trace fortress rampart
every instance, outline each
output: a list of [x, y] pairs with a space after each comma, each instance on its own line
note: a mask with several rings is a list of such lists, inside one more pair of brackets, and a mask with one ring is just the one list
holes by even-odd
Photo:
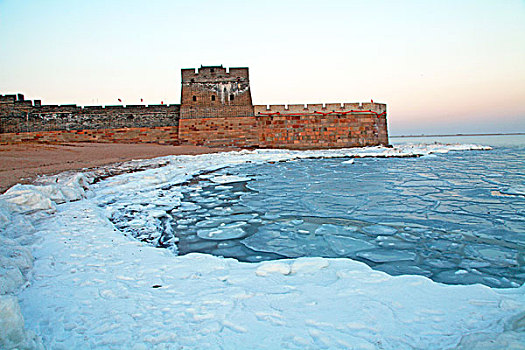
[[12, 95], [0, 95], [0, 142], [21, 142], [25, 141], [48, 142], [150, 142], [172, 144], [192, 144], [210, 146], [285, 148], [305, 149], [366, 146], [388, 144], [386, 116], [386, 105], [378, 103], [344, 103], [276, 105], [252, 105], [248, 68], [225, 68], [221, 66], [202, 66], [198, 69], [181, 69], [181, 104], [93, 106], [61, 105], [42, 105], [40, 100], [26, 100], [22, 94]]
[[0, 133], [27, 132], [70, 130], [122, 128], [178, 126], [180, 110], [180, 105], [133, 105], [123, 106], [119, 105], [111, 106], [88, 106], [82, 107], [75, 105], [41, 105], [39, 100], [32, 101], [26, 100], [22, 94], [0, 96]]
[[254, 106], [255, 114], [259, 118], [260, 130], [260, 143], [272, 148], [331, 148], [369, 146], [381, 144], [388, 145], [388, 138], [386, 120], [386, 105], [375, 103], [346, 103], [342, 104], [335, 104], [281, 105], [272, 105], [268, 106], [260, 105]]

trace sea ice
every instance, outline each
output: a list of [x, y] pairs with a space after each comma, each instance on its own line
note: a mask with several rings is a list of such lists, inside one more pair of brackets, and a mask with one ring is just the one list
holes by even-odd
[[197, 230], [197, 236], [203, 239], [210, 240], [224, 240], [241, 238], [245, 236], [246, 232], [241, 228], [247, 223], [243, 222], [238, 222], [231, 224], [223, 225], [214, 228]]
[[506, 251], [493, 247], [489, 247], [491, 248], [487, 248], [479, 249], [478, 252], [482, 258], [491, 261], [504, 261], [508, 259], [514, 261], [515, 261], [516, 255], [511, 252]]
[[289, 230], [291, 228], [275, 223], [259, 227], [256, 233], [242, 240], [241, 243], [253, 250], [260, 252], [275, 253], [286, 257], [317, 256], [331, 256], [333, 252], [329, 244], [322, 235], [316, 236], [313, 231], [305, 230]]
[[358, 251], [370, 249], [375, 248], [374, 245], [366, 241], [350, 237], [326, 235], [324, 238], [327, 243], [332, 250], [339, 256], [349, 256], [354, 253]]
[[377, 225], [371, 225], [364, 228], [363, 229], [364, 232], [374, 235], [394, 235], [397, 231], [398, 230], [392, 227], [381, 225], [375, 224]]
[[218, 176], [214, 176], [209, 178], [209, 180], [215, 183], [221, 184], [221, 185], [233, 183], [238, 182], [243, 182], [248, 181], [251, 179], [247, 177], [243, 177], [232, 175], [220, 175]]
[[35, 335], [34, 331], [28, 331], [24, 330], [24, 320], [16, 297], [5, 295], [0, 295], [0, 348], [5, 349], [44, 349], [41, 339]]
[[404, 275], [419, 275], [429, 277], [433, 274], [431, 271], [423, 269], [409, 262], [401, 262], [395, 261], [397, 262], [392, 262], [377, 264], [373, 269], [383, 271], [393, 276]]
[[192, 244], [188, 243], [190, 247], [187, 249], [195, 252], [208, 251], [217, 248], [217, 243], [216, 241], [204, 240], [205, 241], [201, 241], [190, 243]]
[[397, 237], [393, 236], [377, 236], [375, 240], [377, 242], [378, 246], [387, 248], [404, 249], [416, 249], [417, 246], [414, 243], [405, 241], [402, 240]]
[[356, 235], [357, 227], [353, 226], [345, 226], [330, 224], [322, 224], [320, 227], [315, 230], [315, 234], [318, 235], [324, 235], [347, 236], [352, 236]]
[[[2, 196], [2, 200], [10, 204], [11, 204], [10, 209], [15, 212], [24, 213], [29, 213], [44, 210], [55, 210], [55, 203], [44, 193], [37, 187], [29, 185], [15, 185], [6, 191]], [[60, 203], [65, 199], [60, 196]]]
[[483, 280], [484, 276], [478, 272], [479, 273], [474, 273], [473, 271], [459, 270], [445, 270], [435, 275], [434, 279], [438, 282], [450, 284], [471, 284], [487, 282]]
[[182, 202], [178, 208], [177, 209], [177, 210], [182, 211], [193, 211], [197, 210], [201, 208], [201, 206], [191, 202]]
[[378, 263], [390, 262], [397, 261], [412, 261], [416, 258], [416, 254], [414, 252], [401, 250], [387, 249], [379, 250], [378, 248], [373, 250], [363, 251], [357, 252], [356, 256]]
[[[91, 185], [90, 195], [85, 199], [58, 205], [56, 214], [39, 213], [33, 222], [37, 232], [32, 248], [37, 256], [30, 285], [18, 293], [27, 327], [41, 335], [47, 348], [196, 348], [244, 348], [252, 346], [262, 349], [289, 348], [415, 348], [438, 349], [484, 345], [502, 348], [523, 344], [524, 287], [501, 290], [478, 285], [452, 286], [435, 283], [422, 276], [393, 277], [350, 259], [293, 259], [250, 264], [203, 254], [176, 256], [169, 251], [148, 246], [118, 232], [99, 203], [133, 202], [139, 196], [139, 203], [148, 203], [149, 195], [169, 183], [174, 186], [190, 180], [192, 175], [250, 161], [258, 162], [320, 157], [377, 156], [413, 156], [473, 147], [434, 145], [387, 149], [378, 147], [363, 149], [300, 152], [284, 150], [265, 150], [234, 152], [216, 155], [174, 157], [165, 167], [127, 174]], [[318, 233], [309, 229], [307, 234], [283, 230], [284, 224], [275, 221], [243, 241], [256, 237], [255, 244], [272, 249], [283, 247], [286, 252], [302, 254], [334, 254], [326, 237], [346, 240], [363, 238], [359, 227], [355, 236], [332, 234], [326, 226]], [[21, 347], [35, 338], [24, 335], [20, 312], [13, 312], [19, 304], [14, 296], [0, 296], [0, 309], [1, 347], [8, 348], [6, 338], [23, 341], [15, 345]], [[416, 254], [409, 251], [393, 250], [388, 254], [367, 250], [356, 253], [372, 258], [393, 273]], [[40, 191], [42, 202], [26, 204], [27, 192], [7, 206], [21, 205], [19, 212], [32, 212], [46, 208], [46, 194]], [[455, 269], [440, 277], [460, 278], [477, 276], [475, 271]], [[152, 217], [147, 212], [136, 218], [122, 209], [122, 221]], [[423, 223], [431, 206], [413, 216]], [[484, 276], [488, 283], [506, 282], [500, 277]], [[241, 255], [243, 246], [224, 246], [219, 249], [238, 250]], [[374, 228], [369, 234], [373, 236], [390, 236]], [[315, 195], [307, 205], [315, 209]], [[285, 218], [289, 213], [282, 214], [268, 220]], [[422, 233], [423, 241], [434, 239]], [[145, 206], [146, 212], [159, 209]], [[262, 216], [269, 208], [260, 207]], [[364, 205], [362, 211], [374, 209]]]

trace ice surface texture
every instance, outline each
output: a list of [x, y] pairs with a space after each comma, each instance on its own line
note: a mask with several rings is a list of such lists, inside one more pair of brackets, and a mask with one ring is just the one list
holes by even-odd
[[[524, 222], [525, 198], [520, 195], [502, 194], [509, 188], [518, 188], [523, 181], [521, 161], [525, 156], [523, 149], [498, 149], [488, 152], [463, 152], [416, 159], [383, 158], [366, 158], [350, 163], [344, 159], [305, 159], [288, 162], [251, 163], [228, 167], [194, 177], [177, 198], [181, 204], [168, 212], [174, 238], [163, 241], [176, 242], [180, 253], [199, 252], [230, 257], [249, 262], [302, 256], [347, 257], [365, 262], [374, 268], [394, 275], [407, 274], [421, 274], [442, 283], [469, 284], [479, 283], [494, 287], [517, 287], [525, 282], [524, 259]], [[126, 231], [126, 220], [114, 220], [116, 225]], [[159, 239], [162, 232], [154, 228], [148, 231], [156, 234], [154, 241]], [[142, 212], [134, 212], [131, 218], [147, 214], [145, 207]], [[136, 206], [130, 204], [124, 211]], [[228, 186], [218, 186], [226, 181]], [[238, 223], [241, 227], [231, 230]], [[167, 191], [164, 198], [171, 197]], [[221, 243], [203, 242], [213, 240]], [[270, 157], [263, 153], [257, 156]]]
[[[497, 287], [509, 287], [521, 285], [525, 280], [524, 267], [525, 241], [525, 197], [520, 195], [494, 195], [493, 191], [502, 191], [506, 188], [517, 188], [525, 180], [523, 174], [525, 150], [518, 148], [501, 148], [488, 152], [463, 152], [418, 159], [359, 159], [349, 166], [337, 159], [308, 160], [275, 164], [271, 166], [246, 165], [235, 168], [235, 175], [252, 174], [248, 187], [253, 191], [242, 196], [241, 204], [258, 213], [269, 212], [278, 217], [270, 230], [262, 228], [252, 236], [244, 239], [251, 249], [268, 252], [275, 241], [274, 232], [285, 231], [276, 252], [295, 258], [295, 252], [286, 253], [283, 248], [293, 243], [295, 233], [307, 232], [300, 246], [315, 245], [318, 250], [308, 248], [307, 256], [339, 256], [329, 253], [326, 239], [320, 240], [318, 235], [336, 237], [347, 234], [333, 230], [324, 234], [315, 228], [334, 223], [339, 228], [352, 227], [355, 231], [351, 237], [373, 244], [364, 254], [348, 252], [346, 256], [366, 262], [375, 268], [397, 274], [418, 272], [440, 282], [451, 283], [480, 283]], [[310, 228], [290, 227], [286, 221], [300, 219], [310, 221]], [[390, 264], [384, 266], [378, 264], [400, 262], [394, 270]], [[404, 261], [412, 261], [417, 270]]]
[[445, 286], [420, 276], [401, 276], [395, 277], [373, 270], [365, 264], [348, 259], [305, 258], [269, 261], [257, 264], [248, 264], [209, 255], [191, 254], [177, 257], [165, 250], [145, 245], [116, 232], [90, 199], [61, 206], [57, 215], [42, 226], [42, 240], [37, 251], [32, 285], [21, 293], [21, 303], [27, 325], [41, 335], [49, 348], [98, 348], [102, 349], [171, 347], [196, 349], [239, 348], [273, 349], [280, 348], [361, 348], [406, 349], [411, 348], [442, 349], [455, 347], [466, 334], [480, 334], [496, 338], [508, 329], [504, 339], [518, 345], [525, 338], [512, 327], [511, 318], [525, 309], [524, 287], [499, 291], [485, 286]]
[[[209, 190], [193, 181], [194, 176], [238, 164], [270, 161], [277, 165], [279, 160], [327, 155], [343, 156], [345, 151], [338, 150], [331, 153], [268, 151], [246, 152], [190, 157], [173, 157], [165, 167], [114, 177], [92, 186], [83, 200], [55, 205], [55, 214], [32, 216], [37, 239], [32, 247], [35, 257], [31, 285], [19, 294], [26, 325], [40, 335], [48, 348], [219, 348], [244, 348], [252, 346], [262, 349], [289, 348], [375, 348], [394, 349], [417, 348], [438, 349], [454, 347], [458, 344], [479, 344], [489, 339], [496, 339], [506, 346], [524, 343], [521, 323], [516, 317], [525, 310], [524, 287], [504, 290], [491, 289], [485, 286], [445, 286], [420, 276], [393, 277], [350, 259], [303, 258], [249, 264], [208, 255], [192, 254], [180, 256], [138, 241], [130, 236], [149, 238], [154, 246], [172, 246], [170, 240], [177, 241], [174, 226], [196, 226], [195, 217], [189, 214], [200, 212], [204, 218], [209, 210], [220, 214], [198, 221], [202, 229], [213, 228], [207, 225], [229, 225], [228, 216], [237, 215], [248, 233], [265, 221], [278, 226], [300, 227], [294, 234], [330, 241], [330, 249], [345, 254], [346, 247], [369, 248], [365, 236], [387, 242], [402, 232], [408, 241], [417, 241], [419, 235], [390, 222], [379, 224], [397, 229], [396, 234], [388, 235], [392, 230], [381, 230], [366, 234], [364, 220], [315, 222], [307, 218], [283, 218], [277, 211], [267, 210], [261, 215], [242, 202], [250, 189], [235, 181], [204, 195]], [[240, 248], [223, 241], [201, 240], [225, 250]], [[380, 149], [346, 151], [350, 154], [369, 152], [381, 155]], [[229, 206], [219, 203], [233, 196], [239, 203]], [[183, 205], [186, 196], [198, 198], [190, 205]], [[111, 221], [120, 222], [126, 235], [116, 229]], [[484, 251], [486, 257], [501, 258], [496, 252]], [[184, 193], [182, 184], [193, 188]], [[405, 152], [388, 149], [386, 153]]]

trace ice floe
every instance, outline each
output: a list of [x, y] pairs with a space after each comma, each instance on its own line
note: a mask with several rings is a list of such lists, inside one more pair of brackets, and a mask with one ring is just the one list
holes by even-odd
[[[13, 286], [0, 296], [0, 348], [58, 348], [135, 348], [189, 348], [198, 349], [221, 348], [377, 348], [390, 349], [417, 348], [436, 349], [477, 346], [519, 348], [525, 341], [523, 322], [525, 309], [525, 288], [495, 289], [480, 285], [454, 286], [440, 284], [421, 276], [391, 276], [352, 259], [298, 258], [249, 264], [204, 254], [175, 255], [173, 251], [157, 249], [134, 238], [150, 238], [159, 242], [174, 224], [193, 225], [181, 214], [201, 210], [207, 205], [220, 206], [220, 200], [181, 206], [182, 185], [198, 174], [248, 162], [265, 162], [317, 157], [419, 156], [452, 150], [485, 149], [477, 146], [442, 146], [435, 145], [322, 151], [257, 150], [198, 156], [163, 157], [161, 168], [127, 173], [93, 184], [95, 176], [64, 181], [65, 190], [51, 179], [38, 186], [18, 187], [0, 197], [0, 215], [3, 241], [1, 283], [12, 280]], [[297, 246], [276, 236], [265, 244], [303, 254], [308, 248], [307, 238], [318, 240], [320, 244], [343, 255], [349, 250], [360, 251], [365, 259], [375, 259], [386, 272], [400, 268], [389, 258], [398, 253], [402, 259], [414, 258], [409, 251], [393, 250], [390, 255], [376, 253], [367, 243], [347, 234], [358, 231], [350, 225], [316, 224], [296, 219], [290, 221], [290, 227], [299, 227], [302, 232], [283, 229], [285, 225], [278, 225], [280, 233], [304, 240]], [[392, 230], [376, 227], [362, 233], [391, 238]], [[475, 270], [457, 269], [456, 277], [475, 274]], [[263, 220], [281, 220], [283, 216], [269, 213]], [[417, 240], [418, 232], [406, 230], [405, 237]], [[31, 273], [30, 284], [17, 292], [27, 278], [28, 269]], [[238, 206], [235, 213], [257, 218]], [[243, 250], [226, 242], [219, 248]], [[485, 256], [499, 258], [499, 252], [484, 251]], [[111, 220], [117, 218], [121, 226], [118, 231]], [[155, 160], [135, 166], [156, 165]], [[14, 265], [19, 272], [8, 276]], [[264, 244], [262, 238], [251, 243]], [[168, 201], [164, 191], [171, 191]], [[222, 241], [208, 241], [219, 246]], [[28, 248], [36, 258], [33, 263]], [[425, 275], [424, 269], [414, 274]]]

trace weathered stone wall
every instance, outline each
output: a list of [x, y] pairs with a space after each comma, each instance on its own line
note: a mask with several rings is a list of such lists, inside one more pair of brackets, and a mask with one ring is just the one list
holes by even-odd
[[217, 66], [213, 67], [200, 67], [196, 73], [194, 69], [183, 69], [181, 74], [182, 78], [181, 110], [180, 113], [182, 119], [198, 118], [205, 117], [230, 117], [253, 116], [253, 108], [249, 80], [248, 68], [230, 68], [228, 72], [223, 66]]
[[185, 119], [180, 119], [179, 139], [181, 143], [209, 146], [211, 147], [218, 146], [251, 147], [259, 147], [259, 130], [256, 118], [252, 117], [225, 117], [207, 118]]
[[199, 145], [216, 146], [258, 147], [258, 140], [257, 125], [255, 121], [250, 88], [248, 68], [231, 68], [227, 70], [221, 66], [200, 67], [196, 73], [195, 69], [183, 69], [181, 73], [182, 79], [182, 87], [179, 135], [180, 142]]
[[112, 143], [147, 143], [170, 144], [174, 145], [179, 144], [178, 139], [178, 126], [167, 126], [165, 127], [138, 128], [103, 129], [93, 130], [63, 130], [34, 132], [0, 133], [0, 143], [36, 142], [43, 143], [70, 142], [89, 142]]
[[279, 148], [304, 149], [353, 147], [379, 145], [388, 145], [388, 138], [386, 124], [386, 105], [374, 103], [349, 103], [345, 104], [330, 104], [290, 105], [254, 106], [255, 112], [255, 117], [226, 117], [183, 119], [180, 120], [179, 138], [182, 143], [211, 146], [225, 146]]
[[386, 105], [374, 103], [347, 103], [343, 104], [328, 104], [290, 105], [254, 106], [259, 128], [259, 147], [274, 148], [290, 148], [301, 149], [354, 147], [380, 145], [388, 145], [388, 138], [386, 124]]
[[75, 105], [41, 105], [40, 100], [34, 101], [24, 100], [23, 95], [19, 94], [18, 96], [12, 95], [0, 96], [0, 133], [51, 131], [58, 130], [89, 130], [123, 128], [177, 126], [180, 114], [180, 105], [151, 105], [147, 106], [141, 105], [115, 106], [90, 106], [82, 107]]

